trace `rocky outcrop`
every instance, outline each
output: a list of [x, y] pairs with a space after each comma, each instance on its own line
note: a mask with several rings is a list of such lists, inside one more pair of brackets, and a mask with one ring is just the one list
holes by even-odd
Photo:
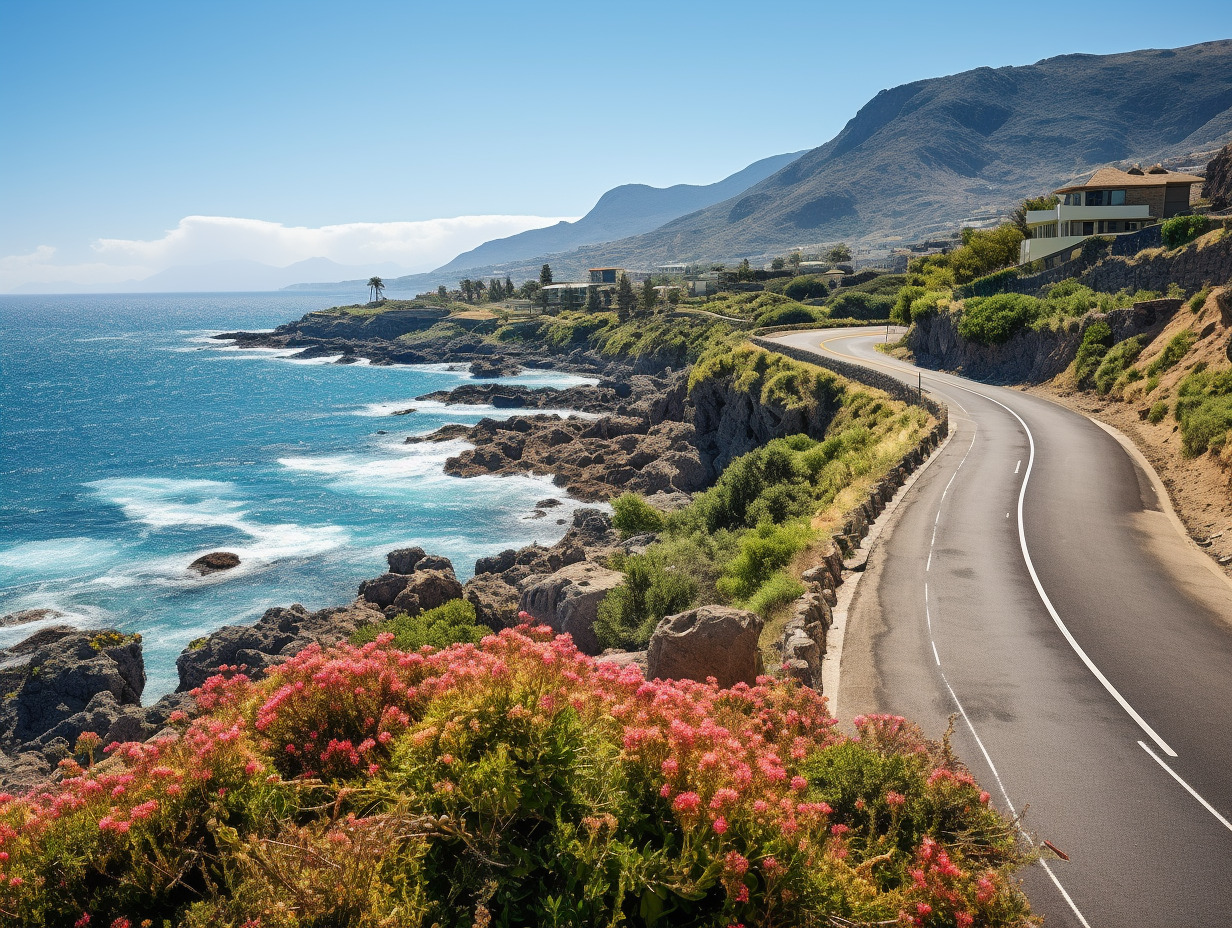
[[220, 667], [238, 665], [251, 677], [260, 677], [270, 667], [296, 654], [311, 644], [332, 645], [347, 637], [362, 625], [383, 620], [384, 614], [366, 601], [361, 600], [352, 605], [310, 612], [300, 604], [269, 609], [253, 626], [227, 626], [191, 644], [177, 659], [179, 682], [177, 692], [183, 693], [199, 686], [208, 678], [218, 673]]
[[5, 628], [42, 621], [51, 620], [63, 617], [63, 613], [53, 609], [43, 608], [36, 608], [11, 613], [0, 617], [0, 628]]
[[648, 673], [651, 678], [704, 680], [713, 676], [721, 687], [730, 687], [741, 682], [752, 685], [763, 669], [758, 642], [764, 623], [756, 613], [725, 606], [706, 605], [675, 615], [665, 617], [659, 624], [651, 639], [647, 655]]
[[600, 604], [605, 596], [624, 581], [624, 574], [590, 562], [580, 562], [564, 567], [550, 575], [531, 575], [520, 583], [520, 611], [526, 612], [534, 621], [547, 625], [558, 632], [571, 635], [576, 646], [585, 654], [598, 655], [601, 649], [593, 629]]
[[1207, 165], [1203, 195], [1210, 200], [1211, 209], [1219, 211], [1232, 208], [1232, 143], [1219, 151]]
[[908, 334], [908, 344], [918, 365], [929, 368], [958, 371], [971, 378], [996, 383], [1039, 383], [1055, 377], [1071, 364], [1087, 327], [1098, 321], [1106, 322], [1112, 330], [1115, 342], [1141, 333], [1154, 334], [1161, 330], [1182, 304], [1180, 299], [1161, 299], [1136, 303], [1128, 308], [1102, 313], [1090, 313], [1061, 329], [1021, 330], [1002, 345], [982, 345], [963, 338], [958, 333], [958, 317], [951, 313], [933, 313], [917, 320]]
[[114, 630], [80, 631], [64, 625], [43, 629], [13, 647], [0, 651], [0, 679], [7, 694], [0, 705], [0, 743], [6, 756], [0, 763], [0, 779], [6, 787], [26, 785], [46, 776], [60, 758], [69, 754], [78, 737], [87, 731], [98, 735], [105, 742], [146, 738], [155, 731], [140, 704], [145, 678], [140, 635], [125, 635]]
[[240, 557], [232, 552], [218, 551], [209, 553], [198, 558], [189, 565], [189, 569], [197, 572], [202, 575], [206, 575], [235, 568], [240, 564]]

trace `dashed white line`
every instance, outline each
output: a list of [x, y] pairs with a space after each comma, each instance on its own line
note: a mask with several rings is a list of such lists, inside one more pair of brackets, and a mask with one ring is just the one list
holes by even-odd
[[1021, 458], [1017, 463], [1015, 469], [1014, 474], [1017, 475], [1021, 466]]

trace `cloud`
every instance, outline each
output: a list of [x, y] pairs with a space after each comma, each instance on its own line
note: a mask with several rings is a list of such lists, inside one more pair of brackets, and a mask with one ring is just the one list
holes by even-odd
[[126, 259], [158, 269], [184, 264], [203, 264], [220, 260], [245, 259], [280, 267], [318, 256], [349, 265], [391, 261], [413, 272], [430, 270], [486, 241], [553, 224], [561, 219], [535, 216], [481, 215], [408, 222], [351, 223], [318, 227], [290, 226], [262, 220], [224, 217], [188, 216], [159, 239], [147, 240], [100, 239], [91, 246], [100, 256]]
[[226, 261], [254, 262], [280, 268], [311, 258], [326, 258], [345, 266], [395, 265], [410, 273], [431, 270], [486, 241], [576, 218], [515, 215], [476, 215], [408, 222], [350, 223], [317, 227], [291, 226], [262, 220], [230, 217], [188, 216], [158, 239], [142, 240], [102, 238], [90, 244], [98, 261], [56, 264], [56, 247], [42, 244], [29, 254], [0, 257], [0, 292], [21, 289], [56, 290], [57, 286], [78, 290], [95, 286], [105, 289], [112, 285], [142, 280], [169, 268], [206, 265]]
[[32, 253], [21, 255], [12, 255], [0, 258], [0, 291], [12, 290], [29, 285], [63, 285], [70, 284], [75, 286], [106, 285], [147, 277], [157, 270], [148, 266], [99, 262], [72, 264], [54, 264], [56, 248], [46, 245], [39, 245]]

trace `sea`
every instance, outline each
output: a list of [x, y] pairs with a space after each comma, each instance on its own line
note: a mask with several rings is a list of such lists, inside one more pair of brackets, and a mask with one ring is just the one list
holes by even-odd
[[[225, 625], [253, 623], [267, 608], [299, 603], [312, 610], [349, 602], [361, 580], [383, 572], [386, 551], [414, 544], [452, 559], [460, 579], [467, 580], [478, 557], [536, 542], [549, 545], [560, 538], [578, 505], [545, 477], [452, 477], [443, 473], [444, 460], [467, 446], [459, 441], [407, 445], [405, 437], [502, 413], [494, 408], [419, 401], [415, 397], [470, 381], [465, 365], [378, 366], [299, 358], [293, 350], [238, 349], [210, 337], [220, 332], [265, 330], [331, 304], [330, 297], [278, 294], [0, 296], [0, 615], [44, 607], [64, 614], [58, 618], [0, 629], [0, 648], [12, 645], [50, 621], [142, 633], [147, 672], [146, 704], [176, 687], [175, 657], [193, 640]], [[240, 567], [203, 577], [187, 569], [194, 558], [217, 549], [239, 554]], [[499, 382], [561, 387], [594, 381], [566, 373], [529, 371]], [[565, 504], [535, 519], [535, 503], [547, 496]]]

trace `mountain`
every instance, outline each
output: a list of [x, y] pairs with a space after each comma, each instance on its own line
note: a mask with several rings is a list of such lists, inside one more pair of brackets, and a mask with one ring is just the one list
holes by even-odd
[[778, 253], [799, 245], [847, 240], [873, 250], [938, 233], [950, 233], [961, 221], [990, 221], [1006, 214], [1021, 198], [1050, 191], [1068, 180], [1107, 163], [1164, 160], [1175, 166], [1201, 166], [1220, 145], [1232, 139], [1232, 41], [1223, 40], [1170, 50], [1144, 50], [1112, 55], [1069, 54], [1018, 67], [980, 68], [953, 75], [917, 81], [880, 92], [855, 115], [834, 139], [812, 150], [739, 195], [666, 223], [652, 232], [554, 257], [553, 268], [568, 276], [596, 263], [641, 267], [696, 260], [728, 260]]
[[[584, 245], [606, 242], [650, 231], [674, 219], [737, 195], [789, 164], [804, 152], [797, 152], [764, 158], [715, 183], [707, 185], [682, 184], [661, 188], [638, 184], [621, 185], [604, 193], [590, 211], [580, 219], [492, 240], [458, 256], [434, 271], [394, 278], [386, 282], [390, 290], [418, 292], [433, 289], [440, 283], [455, 287], [460, 276], [489, 277], [512, 270], [520, 282], [526, 274], [537, 277], [541, 261], [533, 266], [534, 274], [525, 271], [526, 262], [544, 255], [572, 251]], [[355, 280], [338, 283], [301, 283], [287, 289], [328, 290], [354, 286]]]
[[554, 226], [531, 230], [485, 243], [457, 257], [439, 269], [439, 273], [451, 273], [457, 270], [501, 265], [542, 255], [568, 251], [584, 245], [610, 241], [650, 231], [674, 219], [736, 196], [789, 164], [805, 152], [796, 152], [762, 159], [718, 182], [707, 185], [678, 184], [664, 189], [640, 184], [626, 184], [607, 191], [587, 214], [575, 222], [560, 222]]

